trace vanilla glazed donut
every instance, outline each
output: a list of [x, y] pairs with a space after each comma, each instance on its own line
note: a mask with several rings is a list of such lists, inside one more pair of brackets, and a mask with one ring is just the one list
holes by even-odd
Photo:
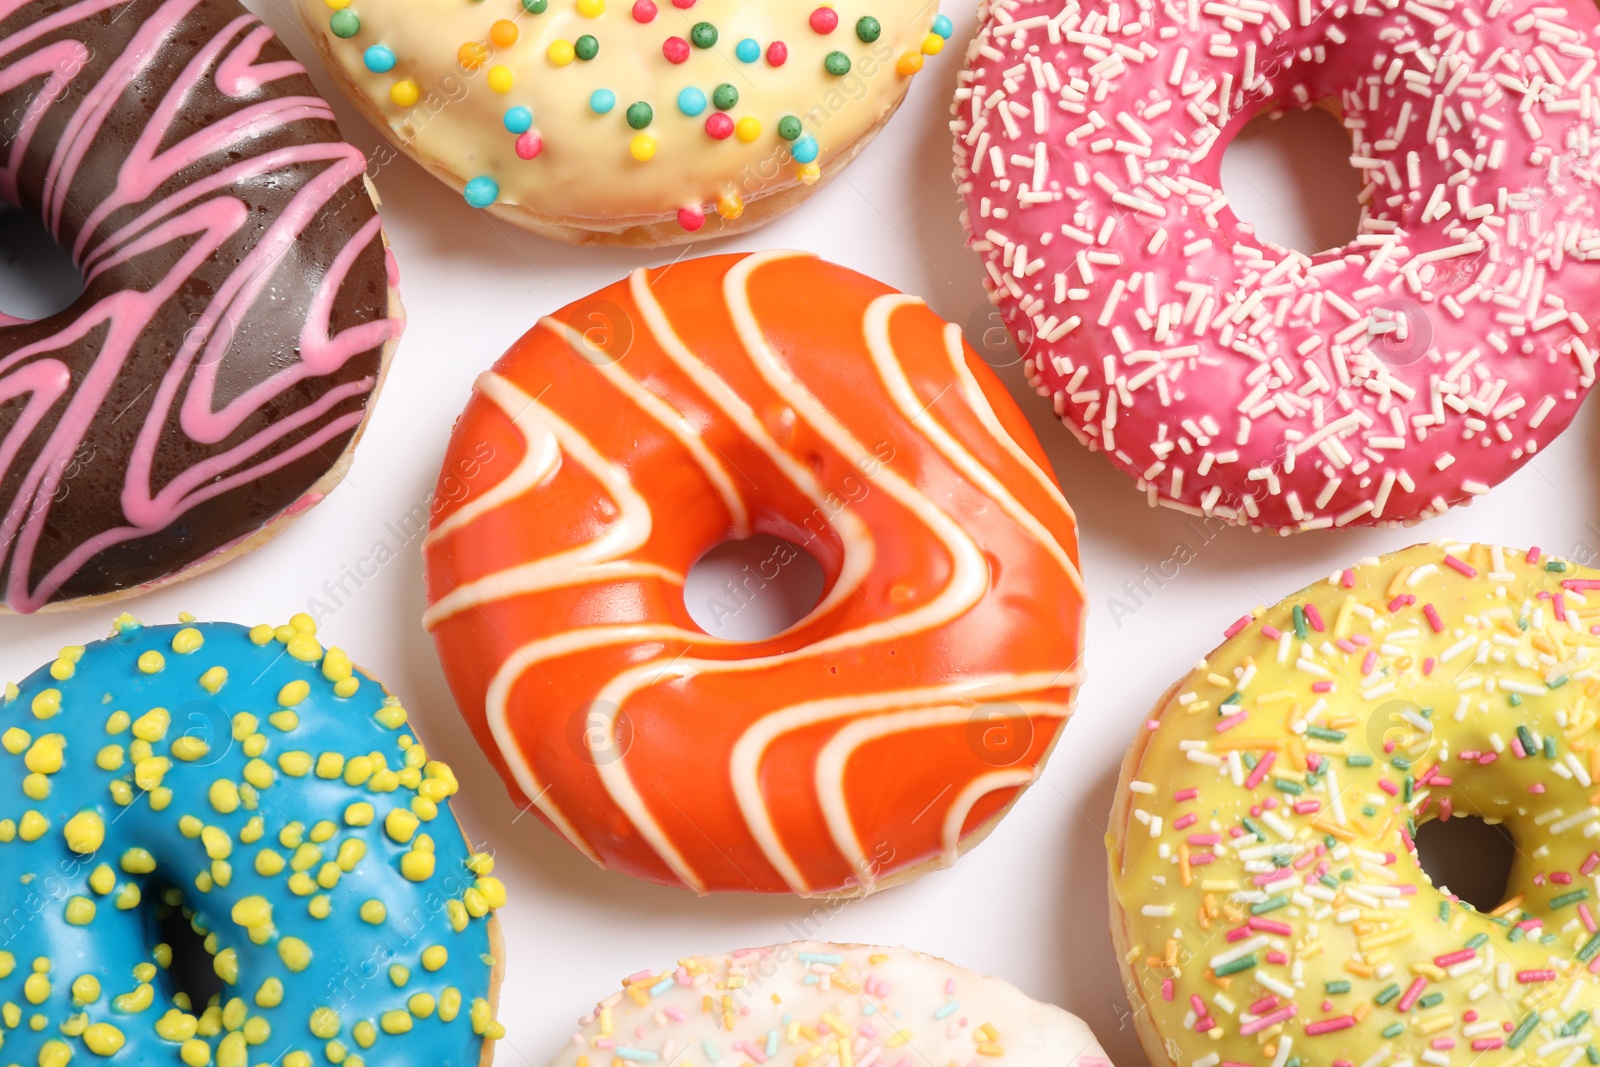
[[[1153, 502], [1277, 532], [1337, 526], [1410, 524], [1489, 491], [1565, 428], [1594, 380], [1594, 343], [1588, 318], [1600, 293], [1595, 181], [1597, 13], [1593, 4], [1543, 5], [1531, 0], [1380, 2], [1376, 0], [1144, 0], [1138, 3], [990, 0], [955, 102], [955, 160], [972, 246], [984, 256], [990, 290], [1023, 354], [1030, 381], [1077, 437], [1135, 479]], [[1359, 234], [1346, 246], [1309, 256], [1258, 238], [1234, 214], [1220, 185], [1221, 157], [1252, 116], [1320, 103], [1342, 115], [1364, 183]]]
[[[470, 850], [450, 806], [458, 784], [448, 766], [429, 757], [408, 726], [406, 709], [336, 648], [322, 648], [306, 615], [282, 627], [215, 624], [143, 627], [124, 615], [109, 640], [63, 649], [58, 659], [6, 691], [0, 710], [0, 862], [7, 875], [0, 884], [0, 1063], [59, 1067], [75, 1060], [208, 1067], [431, 1064], [486, 1067], [502, 1028], [492, 1017], [501, 957], [496, 909], [506, 897], [488, 855]], [[205, 1004], [194, 1004], [173, 977], [174, 947], [160, 941], [156, 920], [162, 907], [178, 907], [201, 938], [223, 992]]]
[[427, 0], [399, 5], [378, 0], [295, 0], [308, 33], [360, 110], [399, 147], [476, 206], [544, 236], [579, 244], [669, 245], [751, 229], [792, 208], [850, 162], [891, 118], [928, 54], [938, 54], [953, 28], [934, 0], [609, 0]]
[[774, 1059], [806, 1065], [835, 1063], [857, 1067], [974, 1064], [1038, 1067], [1112, 1067], [1095, 1037], [1080, 1019], [1057, 1007], [1032, 1000], [1010, 984], [904, 948], [800, 941], [712, 956], [689, 957], [659, 971], [638, 972], [582, 1019], [568, 1046], [551, 1061], [550, 1067], [590, 1067], [605, 1063], [738, 1062], [761, 1064]]
[[85, 0], [49, 4], [2, 0], [0, 15], [0, 204], [35, 214], [80, 270], [86, 287], [72, 306], [36, 322], [0, 315], [0, 604], [18, 614], [115, 599], [210, 569], [261, 544], [323, 498], [342, 479], [402, 325], [392, 261], [365, 180], [363, 156], [340, 139], [330, 110], [274, 33], [232, 0]]
[[[474, 458], [482, 470], [434, 516], [424, 546], [429, 607], [425, 616], [458, 705], [516, 800], [599, 864], [662, 883], [707, 891], [867, 892], [951, 862], [985, 835], [1038, 773], [1066, 721], [1078, 680], [1084, 606], [1074, 519], [1021, 412], [952, 327], [916, 299], [808, 254], [773, 252], [694, 259], [634, 275], [544, 319], [481, 378], [446, 451], [445, 479]], [[807, 615], [768, 640], [741, 642], [706, 633], [684, 605], [685, 573], [712, 547], [755, 534], [776, 535], [815, 557], [825, 577], [821, 600]]]
[[[1600, 1008], [1600, 937], [1594, 893], [1600, 881], [1600, 808], [1594, 807], [1600, 770], [1600, 656], [1600, 573], [1533, 550], [1441, 542], [1367, 560], [1228, 627], [1226, 641], [1161, 698], [1124, 761], [1109, 833], [1112, 926], [1143, 1047], [1156, 1065], [1287, 1064], [1569, 1066], [1600, 1059], [1591, 1018]], [[1417, 825], [1464, 814], [1505, 825], [1517, 845], [1505, 900], [1487, 914], [1434, 886], [1413, 850]]]

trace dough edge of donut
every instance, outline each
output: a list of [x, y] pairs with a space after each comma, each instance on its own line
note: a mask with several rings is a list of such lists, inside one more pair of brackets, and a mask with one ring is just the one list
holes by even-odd
[[1107, 833], [1107, 882], [1109, 923], [1125, 997], [1129, 1004], [1136, 1034], [1142, 1048], [1153, 1066], [1183, 1067], [1179, 1060], [1170, 1055], [1156, 1025], [1148, 1002], [1140, 992], [1128, 959], [1132, 944], [1125, 911], [1118, 898], [1116, 885], [1128, 832], [1132, 821], [1132, 793], [1129, 787], [1156, 732], [1145, 725], [1176, 698], [1190, 673], [1186, 672], [1158, 697], [1150, 712], [1139, 720], [1137, 734], [1121, 762]]
[[[320, 497], [316, 503], [292, 512], [286, 508], [272, 517], [257, 531], [223, 550], [151, 582], [89, 597], [51, 601], [38, 610], [40, 615], [99, 607], [151, 593], [186, 580], [198, 577], [251, 553], [275, 538], [316, 507], [343, 482], [354, 461], [356, 449], [368, 429], [381, 392], [388, 378], [395, 352], [401, 340], [406, 319], [398, 287], [388, 284], [387, 317], [399, 326], [380, 349], [380, 367], [372, 390], [366, 397], [362, 418], [345, 449], [324, 475], [301, 493], [300, 499], [314, 495]], [[380, 207], [380, 199], [370, 179], [363, 176], [364, 185], [375, 211]], [[386, 254], [391, 250], [387, 230], [380, 228], [380, 237]], [[0, 599], [0, 618], [17, 614]]]
[[[790, 212], [844, 170], [884, 128], [903, 104], [913, 79], [906, 78], [878, 121], [853, 142], [843, 146], [822, 166], [819, 179], [808, 185], [792, 180], [772, 192], [746, 200], [740, 217], [730, 220], [713, 213], [706, 215], [706, 226], [695, 232], [683, 230], [675, 213], [615, 220], [546, 214], [527, 206], [497, 202], [481, 211], [547, 239], [578, 246], [647, 248], [679, 246], [741, 235]], [[468, 181], [438, 161], [424, 156], [405, 142], [384, 117], [380, 109], [359, 89], [332, 55], [324, 26], [312, 22], [304, 7], [295, 4], [298, 21], [315, 48], [325, 71], [352, 107], [399, 152], [460, 196]]]

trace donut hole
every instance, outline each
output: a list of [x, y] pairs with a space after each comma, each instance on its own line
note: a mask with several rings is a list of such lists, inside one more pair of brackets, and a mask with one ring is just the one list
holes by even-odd
[[172, 951], [172, 962], [165, 972], [169, 983], [168, 994], [182, 993], [187, 995], [196, 1012], [203, 1010], [213, 997], [223, 993], [225, 986], [215, 970], [212, 954], [205, 947], [203, 934], [194, 929], [193, 912], [184, 902], [181, 892], [169, 885], [155, 883], [146, 897], [146, 906], [152, 909], [157, 941], [168, 945]]
[[83, 277], [66, 251], [55, 242], [34, 214], [14, 210], [0, 212], [0, 313], [24, 321], [36, 321], [64, 311], [76, 301], [85, 288]]
[[689, 571], [684, 590], [685, 606], [694, 622], [710, 636], [748, 642], [761, 641], [785, 631], [805, 617], [821, 600], [825, 574], [817, 559], [800, 546], [777, 536], [758, 534], [746, 539], [725, 541], [704, 553]]
[[1460, 898], [1480, 911], [1491, 911], [1505, 900], [1516, 849], [1513, 839], [1503, 824], [1491, 824], [1477, 817], [1457, 815], [1447, 820], [1431, 820], [1419, 826], [1415, 838], [1419, 863], [1437, 888]]
[[1360, 194], [1363, 180], [1350, 162], [1352, 139], [1334, 113], [1324, 106], [1313, 107], [1264, 113], [1249, 120], [1226, 148], [1221, 161], [1221, 186], [1236, 217], [1263, 240], [1310, 255], [1344, 247], [1357, 237], [1361, 216]]

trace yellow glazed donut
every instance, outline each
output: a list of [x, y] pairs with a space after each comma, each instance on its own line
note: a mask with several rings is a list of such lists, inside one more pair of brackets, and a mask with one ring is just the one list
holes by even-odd
[[[1600, 737], [1598, 733], [1600, 574], [1539, 552], [1466, 544], [1433, 544], [1365, 561], [1228, 627], [1226, 641], [1161, 699], [1124, 762], [1108, 836], [1114, 934], [1140, 1039], [1156, 1066], [1261, 1065], [1563, 1067], [1600, 1062], [1590, 1013], [1600, 1011], [1600, 945], [1594, 891], [1600, 872]], [[1417, 824], [1466, 814], [1505, 824], [1518, 846], [1505, 902], [1487, 915], [1433, 887], [1411, 848]]]
[[411, 0], [295, 0], [310, 35], [357, 106], [400, 147], [477, 206], [548, 237], [581, 244], [665, 245], [752, 228], [789, 209], [854, 158], [894, 113], [925, 56], [941, 51], [953, 28], [932, 0]]

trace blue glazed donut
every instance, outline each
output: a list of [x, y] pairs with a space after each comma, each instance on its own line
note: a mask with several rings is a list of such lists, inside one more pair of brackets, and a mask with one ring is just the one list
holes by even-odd
[[[407, 711], [336, 648], [322, 649], [310, 618], [298, 615], [289, 626], [248, 628], [222, 624], [143, 627], [125, 616], [107, 641], [64, 649], [54, 663], [6, 690], [0, 712], [0, 1064], [51, 1067], [109, 1057], [134, 1065], [341, 1067], [478, 1067], [503, 1031], [491, 1015], [499, 975], [496, 909], [505, 899], [489, 856], [471, 851], [449, 807], [458, 783], [447, 765], [430, 760], [406, 724]], [[156, 909], [180, 905], [204, 944], [224, 992], [195, 1006], [172, 977], [172, 947], [158, 943]]]

